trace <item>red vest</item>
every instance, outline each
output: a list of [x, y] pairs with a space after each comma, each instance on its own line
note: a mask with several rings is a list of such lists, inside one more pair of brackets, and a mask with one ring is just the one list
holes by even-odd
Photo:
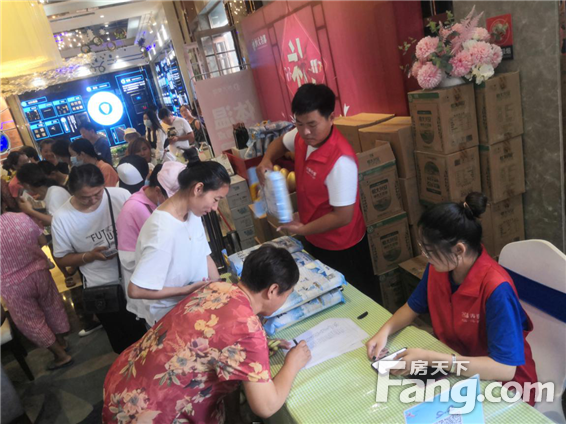
[[[456, 292], [452, 294], [448, 272], [437, 272], [431, 264], [429, 269], [427, 298], [434, 331], [437, 338], [460, 354], [466, 356], [488, 356], [488, 348], [485, 305], [492, 292], [501, 284], [505, 282], [509, 283], [517, 296], [517, 291], [511, 278], [505, 270], [489, 256], [484, 248], [481, 254]], [[513, 380], [521, 384], [528, 382], [534, 383], [538, 381], [534, 362], [530, 346], [526, 338], [534, 326], [527, 315], [528, 325], [528, 330], [523, 331], [525, 356], [525, 364], [517, 367]]]
[[[333, 211], [333, 207], [330, 205], [328, 189], [325, 184], [325, 180], [337, 161], [342, 156], [351, 156], [357, 162], [357, 158], [353, 149], [349, 143], [334, 126], [331, 135], [323, 145], [311, 153], [307, 160], [306, 156], [308, 146], [297, 133], [295, 140], [295, 167], [298, 209], [301, 221], [304, 224], [311, 222]], [[359, 243], [364, 236], [366, 229], [360, 206], [360, 199], [358, 190], [353, 217], [348, 225], [323, 233], [306, 236], [307, 240], [315, 246], [323, 249], [336, 251], [347, 249]]]

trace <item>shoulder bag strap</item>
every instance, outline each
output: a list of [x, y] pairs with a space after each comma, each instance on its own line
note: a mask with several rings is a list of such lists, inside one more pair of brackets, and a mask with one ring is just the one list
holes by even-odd
[[[109, 192], [106, 187], [104, 189], [107, 195], [111, 220], [113, 229], [114, 236], [116, 248], [117, 251], [118, 249], [118, 242], [117, 231], [116, 229], [114, 216], [113, 214], [112, 199]], [[118, 269], [119, 279], [122, 280], [121, 263], [119, 258], [119, 254], [117, 254], [116, 259], [117, 259]]]

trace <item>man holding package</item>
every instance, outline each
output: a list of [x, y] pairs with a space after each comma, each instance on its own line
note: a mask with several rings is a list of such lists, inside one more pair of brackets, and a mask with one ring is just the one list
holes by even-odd
[[292, 101], [292, 109], [296, 122], [296, 128], [273, 141], [269, 146], [257, 170], [260, 183], [265, 183], [265, 172], [273, 168], [273, 163], [288, 151], [295, 152], [295, 170], [297, 189], [298, 219], [280, 227], [294, 234], [305, 236], [308, 242], [306, 249], [317, 259], [343, 273], [347, 281], [375, 300], [381, 301], [379, 285], [374, 283], [373, 271], [365, 225], [360, 205], [360, 199], [358, 191], [358, 168], [356, 154], [346, 138], [333, 126], [336, 97], [330, 88], [321, 84], [305, 84], [299, 88]]

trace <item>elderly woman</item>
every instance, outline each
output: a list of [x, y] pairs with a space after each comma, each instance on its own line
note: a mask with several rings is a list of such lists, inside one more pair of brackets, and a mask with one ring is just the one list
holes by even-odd
[[290, 253], [283, 249], [267, 245], [251, 253], [245, 261], [241, 279], [237, 285], [223, 282], [210, 283], [183, 300], [151, 329], [143, 338], [120, 355], [108, 372], [104, 386], [103, 422], [221, 423], [225, 421], [224, 399], [226, 395], [236, 390], [242, 382], [250, 407], [258, 416], [266, 418], [278, 411], [285, 401], [296, 375], [310, 359], [310, 352], [304, 340], [290, 350], [281, 369], [275, 378], [271, 378], [267, 340], [257, 314], [268, 316], [280, 308], [292, 291], [299, 278], [299, 270]]

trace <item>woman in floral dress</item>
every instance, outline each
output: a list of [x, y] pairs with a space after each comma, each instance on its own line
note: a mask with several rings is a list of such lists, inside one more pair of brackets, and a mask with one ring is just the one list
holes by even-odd
[[269, 316], [284, 303], [299, 278], [299, 271], [292, 257], [286, 250], [267, 245], [251, 253], [245, 261], [240, 282], [236, 285], [223, 282], [213, 282], [188, 296], [151, 328], [142, 339], [123, 352], [109, 370], [104, 386], [103, 423], [221, 423], [225, 422], [224, 397], [237, 389], [242, 381], [251, 409], [260, 417], [269, 417], [283, 406], [297, 372], [310, 360], [310, 351], [303, 341], [289, 351], [284, 365], [275, 378], [271, 379], [267, 339], [257, 315]]

